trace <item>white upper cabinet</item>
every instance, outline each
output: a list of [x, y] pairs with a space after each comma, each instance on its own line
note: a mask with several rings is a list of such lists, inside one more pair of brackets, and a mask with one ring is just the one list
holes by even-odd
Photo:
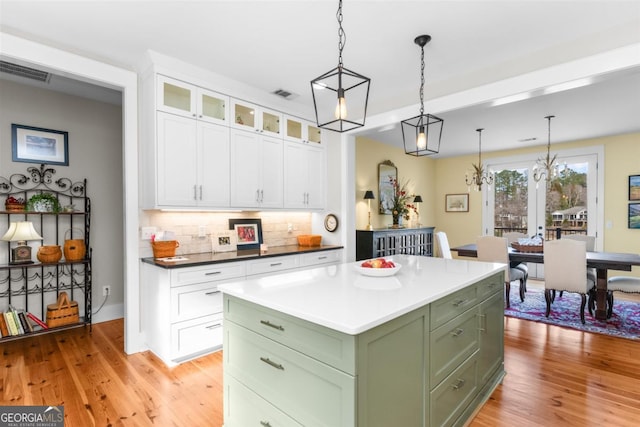
[[322, 145], [321, 136], [321, 129], [317, 127], [315, 123], [300, 119], [296, 117], [285, 115], [284, 118], [284, 139], [289, 141]]
[[240, 100], [232, 98], [230, 99], [232, 119], [231, 125], [236, 128], [255, 132], [271, 136], [282, 138], [282, 113]]
[[284, 207], [296, 209], [325, 209], [325, 172], [326, 168], [325, 150], [321, 147], [287, 141], [284, 148]]
[[157, 90], [157, 109], [166, 112], [218, 124], [228, 125], [229, 109], [229, 97], [200, 87], [161, 75], [158, 75]]

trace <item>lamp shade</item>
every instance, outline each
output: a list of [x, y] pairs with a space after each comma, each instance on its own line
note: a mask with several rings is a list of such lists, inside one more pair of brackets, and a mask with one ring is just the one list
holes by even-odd
[[421, 196], [420, 195], [416, 195], [414, 198], [413, 202], [416, 203], [422, 203], [423, 201]]
[[24, 221], [20, 222], [11, 222], [9, 229], [2, 238], [3, 241], [23, 241], [40, 240], [44, 240], [36, 231], [33, 226], [32, 222], [28, 221]]
[[368, 190], [366, 192], [365, 190], [364, 198], [365, 200], [374, 199], [375, 199], [373, 192], [374, 191]]

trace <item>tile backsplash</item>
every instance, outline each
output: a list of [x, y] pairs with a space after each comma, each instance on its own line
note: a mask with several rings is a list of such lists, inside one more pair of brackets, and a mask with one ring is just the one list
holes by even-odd
[[[204, 253], [213, 251], [211, 238], [215, 233], [229, 229], [228, 222], [229, 218], [261, 218], [264, 243], [271, 247], [289, 245], [296, 245], [298, 235], [311, 233], [311, 214], [307, 212], [183, 212], [143, 211], [141, 215], [140, 227], [154, 227], [159, 231], [170, 231], [174, 233], [180, 245], [176, 251], [176, 256], [191, 253]], [[140, 239], [140, 257], [154, 256], [149, 241]], [[202, 231], [205, 237], [199, 237]]]

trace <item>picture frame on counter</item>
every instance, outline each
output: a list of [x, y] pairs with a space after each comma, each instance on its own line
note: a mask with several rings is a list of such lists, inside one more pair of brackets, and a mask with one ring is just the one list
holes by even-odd
[[222, 231], [215, 234], [212, 239], [212, 251], [215, 253], [228, 252], [237, 251], [236, 235], [235, 231]]
[[235, 234], [237, 250], [239, 251], [246, 250], [259, 250], [262, 243], [264, 243], [263, 240], [261, 218], [240, 218], [238, 219], [229, 219], [229, 228]]
[[35, 127], [16, 124], [12, 124], [12, 160], [15, 162], [38, 163], [42, 164], [68, 166], [69, 165], [68, 152], [68, 132]]

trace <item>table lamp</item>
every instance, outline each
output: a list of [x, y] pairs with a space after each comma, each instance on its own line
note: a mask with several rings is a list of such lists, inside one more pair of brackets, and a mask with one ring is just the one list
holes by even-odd
[[369, 231], [373, 230], [373, 228], [371, 224], [371, 217], [370, 200], [375, 199], [373, 192], [371, 190], [367, 190], [364, 195], [364, 199], [368, 201], [368, 224], [366, 228], [366, 230], [370, 230]]
[[31, 247], [27, 245], [27, 241], [44, 239], [35, 231], [32, 222], [26, 221], [21, 222], [12, 222], [8, 230], [2, 238], [2, 241], [17, 242], [17, 246], [11, 250], [11, 260], [8, 264], [26, 264], [33, 263], [31, 256]]
[[422, 203], [423, 201], [421, 196], [419, 195], [415, 195], [414, 198], [413, 202], [416, 204], [416, 214], [418, 221], [416, 225], [416, 226], [420, 226], [419, 219], [419, 203]]

